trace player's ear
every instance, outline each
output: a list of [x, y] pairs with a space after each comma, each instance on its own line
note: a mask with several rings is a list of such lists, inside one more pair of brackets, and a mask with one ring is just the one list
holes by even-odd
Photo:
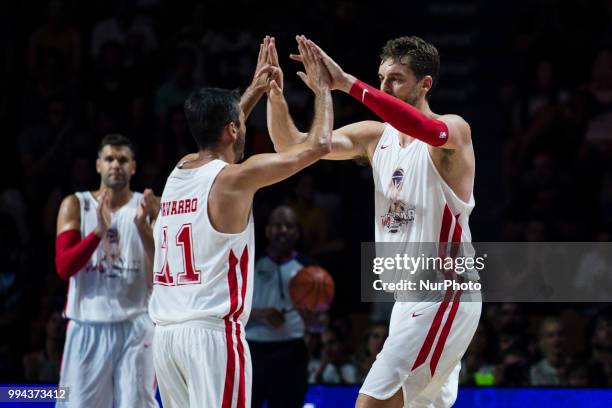
[[237, 140], [239, 131], [239, 126], [235, 123], [232, 121], [225, 126], [225, 130], [226, 129], [228, 134], [230, 135], [231, 139], [230, 141], [233, 142]]
[[101, 162], [99, 156], [96, 160], [96, 170], [97, 174], [100, 174], [101, 172], [100, 168], [101, 166]]
[[136, 171], [137, 165], [137, 164], [136, 160], [132, 160], [132, 161], [131, 175], [134, 175]]
[[433, 83], [433, 79], [430, 75], [426, 75], [422, 78], [421, 83], [421, 87], [424, 92], [425, 96], [427, 94], [432, 87]]

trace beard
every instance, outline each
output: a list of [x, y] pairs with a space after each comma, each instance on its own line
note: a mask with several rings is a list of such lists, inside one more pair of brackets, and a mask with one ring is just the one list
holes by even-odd
[[239, 136], [234, 144], [233, 149], [234, 154], [236, 163], [242, 160], [244, 156], [245, 140], [245, 132], [241, 130]]
[[417, 91], [413, 92], [402, 100], [405, 102], [415, 107], [418, 100]]
[[112, 190], [120, 190], [122, 189], [128, 184], [129, 180], [126, 176], [113, 177], [109, 174], [107, 174], [103, 179], [103, 184], [108, 188]]

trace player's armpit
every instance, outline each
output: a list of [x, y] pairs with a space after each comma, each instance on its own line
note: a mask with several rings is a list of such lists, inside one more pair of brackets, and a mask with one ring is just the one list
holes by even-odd
[[361, 121], [343, 127], [333, 131], [331, 152], [324, 157], [325, 160], [350, 160], [358, 158], [367, 158], [372, 157], [375, 147], [385, 128], [385, 124], [380, 122], [372, 121]]
[[438, 148], [449, 149], [459, 149], [471, 145], [471, 129], [468, 123], [461, 117], [457, 115], [450, 114], [441, 116], [437, 119], [444, 122], [448, 128], [448, 138], [446, 143]]

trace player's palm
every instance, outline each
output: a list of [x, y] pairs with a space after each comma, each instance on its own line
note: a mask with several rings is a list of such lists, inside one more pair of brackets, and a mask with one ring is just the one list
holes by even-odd
[[110, 198], [109, 198], [106, 190], [104, 190], [99, 197], [99, 201], [97, 211], [97, 225], [96, 230], [99, 236], [103, 237], [106, 233], [110, 227], [111, 221]]
[[302, 36], [297, 37], [298, 44], [302, 43], [302, 47], [300, 50], [300, 54], [290, 54], [290, 58], [297, 61], [304, 62], [304, 56], [301, 49], [307, 49], [318, 56], [325, 67], [330, 78], [330, 89], [334, 90], [339, 89], [343, 89], [343, 85], [345, 84], [347, 75], [339, 65], [317, 45], [312, 41]]
[[284, 78], [283, 73], [279, 63], [278, 54], [275, 45], [275, 40], [273, 36], [268, 43], [267, 64], [274, 68], [270, 71], [269, 82], [274, 81], [280, 90], [282, 91]]
[[325, 91], [329, 89], [331, 84], [331, 76], [321, 60], [320, 54], [319, 54], [313, 49], [307, 46], [307, 44], [298, 36], [298, 46], [304, 67], [305, 72], [298, 72], [297, 74], [312, 91], [316, 93]]
[[262, 45], [261, 43], [259, 52], [254, 76], [251, 83], [251, 87], [258, 89], [266, 89], [269, 76], [269, 69], [266, 69], [268, 62], [268, 56], [270, 39], [269, 35], [264, 38]]

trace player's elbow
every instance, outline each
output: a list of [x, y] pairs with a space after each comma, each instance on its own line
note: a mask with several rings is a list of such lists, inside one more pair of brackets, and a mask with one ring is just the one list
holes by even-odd
[[274, 150], [276, 153], [280, 153], [285, 151], [289, 148], [288, 144], [279, 142], [274, 142], [273, 144]]
[[317, 156], [324, 156], [332, 152], [331, 144], [329, 138], [325, 138], [323, 139], [319, 139], [314, 143], [313, 148]]
[[56, 270], [57, 274], [61, 280], [66, 281], [70, 278], [70, 273], [66, 269], [61, 266], [56, 262]]

